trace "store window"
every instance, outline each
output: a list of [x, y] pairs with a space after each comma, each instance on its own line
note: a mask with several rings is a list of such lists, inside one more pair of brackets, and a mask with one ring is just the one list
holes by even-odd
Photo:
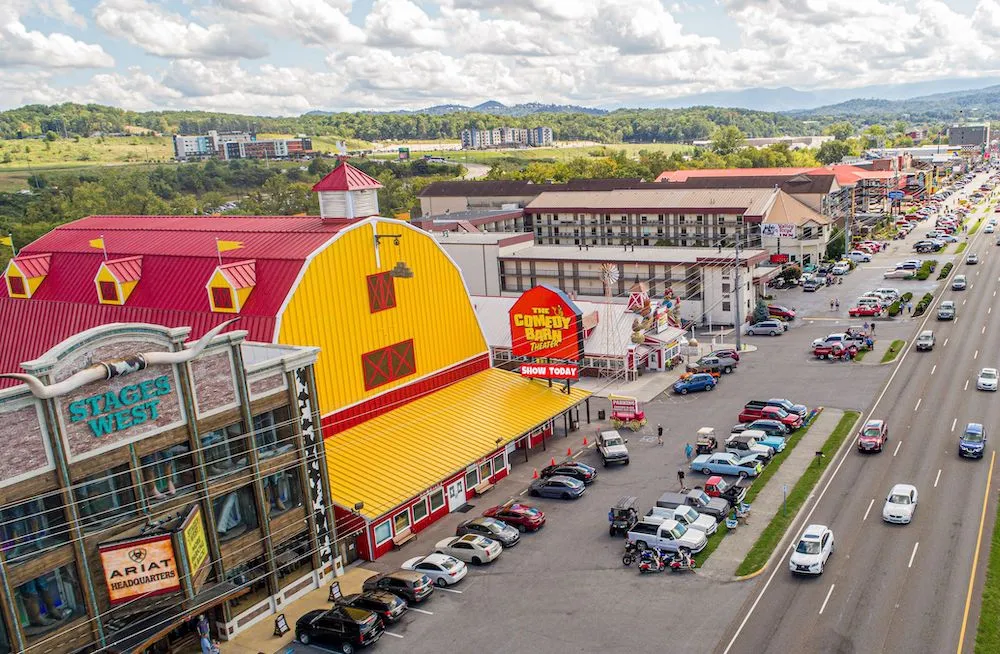
[[495, 475], [502, 471], [506, 469], [506, 453], [502, 452], [493, 458], [493, 471]]
[[249, 459], [246, 449], [246, 436], [243, 432], [242, 423], [236, 423], [217, 430], [209, 432], [201, 436], [201, 442], [205, 464], [209, 477], [218, 477], [238, 470], [248, 465]]
[[252, 486], [245, 486], [215, 500], [213, 504], [216, 521], [216, 529], [220, 541], [225, 542], [238, 537], [249, 531], [258, 527], [258, 522]]
[[259, 457], [264, 459], [283, 454], [295, 449], [296, 445], [289, 406], [285, 406], [253, 417], [254, 437]]
[[0, 513], [0, 548], [6, 561], [10, 564], [25, 560], [37, 553], [69, 541], [69, 530], [60, 493], [56, 491], [39, 498], [4, 508]]
[[467, 470], [465, 477], [465, 486], [468, 490], [474, 487], [479, 484], [479, 478], [477, 468], [474, 466]]
[[55, 631], [74, 618], [86, 614], [82, 598], [81, 588], [77, 578], [73, 563], [39, 576], [15, 588], [16, 613], [23, 631], [29, 643], [48, 633]]
[[299, 470], [295, 468], [290, 468], [264, 478], [265, 496], [269, 504], [268, 511], [270, 516], [274, 517], [294, 508], [301, 507], [303, 502]]
[[132, 479], [128, 464], [123, 464], [108, 471], [89, 476], [77, 482], [74, 493], [78, 511], [85, 528], [94, 528], [126, 518], [136, 510]]
[[491, 468], [490, 460], [486, 460], [480, 464], [479, 473], [480, 478], [483, 482], [487, 482], [492, 473]]
[[279, 544], [275, 549], [275, 559], [280, 585], [284, 586], [293, 582], [311, 569], [311, 560], [310, 543], [308, 534], [304, 533], [293, 537]]
[[376, 546], [379, 546], [392, 538], [392, 521], [386, 520], [375, 527], [374, 532]]
[[426, 498], [421, 498], [421, 500], [412, 506], [413, 522], [415, 524], [427, 517], [428, 513]]
[[146, 497], [153, 501], [160, 501], [178, 494], [183, 494], [195, 490], [195, 482], [189, 445], [182, 443], [143, 457], [140, 460]]
[[249, 592], [229, 601], [229, 607], [234, 615], [243, 612], [270, 595], [267, 582], [268, 570], [266, 557], [262, 556], [235, 566], [225, 574], [225, 580], [239, 587], [249, 587]]
[[433, 512], [443, 507], [445, 502], [443, 489], [439, 488], [429, 494], [430, 511]]
[[409, 511], [405, 510], [394, 516], [393, 520], [395, 533], [398, 534], [403, 532], [409, 529], [411, 525]]

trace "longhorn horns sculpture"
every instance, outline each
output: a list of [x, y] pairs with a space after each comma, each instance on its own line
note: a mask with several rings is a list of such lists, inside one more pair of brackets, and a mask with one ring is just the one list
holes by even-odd
[[119, 359], [97, 363], [74, 374], [62, 381], [54, 384], [46, 385], [33, 375], [20, 373], [0, 373], [0, 377], [16, 379], [26, 384], [36, 398], [47, 399], [61, 396], [71, 392], [89, 383], [102, 380], [110, 380], [116, 377], [128, 375], [142, 370], [151, 365], [170, 365], [181, 364], [192, 360], [202, 352], [211, 340], [231, 324], [237, 322], [240, 318], [234, 318], [218, 325], [205, 334], [189, 348], [173, 352], [157, 352], [143, 353]]

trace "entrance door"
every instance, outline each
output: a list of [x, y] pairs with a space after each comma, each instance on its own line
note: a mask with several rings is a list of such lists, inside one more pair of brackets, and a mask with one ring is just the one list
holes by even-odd
[[466, 503], [466, 500], [464, 484], [464, 479], [460, 478], [448, 486], [447, 485], [448, 504], [449, 512], [453, 512]]

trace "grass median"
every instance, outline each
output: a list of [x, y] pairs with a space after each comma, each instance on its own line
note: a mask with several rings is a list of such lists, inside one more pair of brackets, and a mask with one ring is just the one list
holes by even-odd
[[[786, 500], [787, 511], [778, 512], [765, 529], [736, 571], [736, 576], [744, 576], [762, 568], [785, 534], [800, 509], [821, 477], [827, 466], [831, 464], [838, 449], [851, 432], [853, 426], [860, 413], [848, 410], [842, 417], [822, 448], [825, 457], [819, 459], [819, 465], [812, 462], [788, 494]], [[748, 501], [756, 488], [756, 483], [748, 495]]]
[[959, 243], [958, 244], [956, 248], [955, 253], [956, 254], [961, 254], [966, 249], [968, 245], [967, 241]]
[[994, 525], [988, 565], [982, 593], [982, 601], [974, 649], [975, 654], [986, 654], [1000, 651], [1000, 519], [997, 519]]
[[893, 361], [899, 354], [905, 346], [905, 341], [903, 340], [897, 339], [892, 341], [888, 349], [883, 356], [880, 363], [887, 363]]

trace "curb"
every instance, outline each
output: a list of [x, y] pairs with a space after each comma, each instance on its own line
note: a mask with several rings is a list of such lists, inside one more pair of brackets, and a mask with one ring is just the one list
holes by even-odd
[[[791, 533], [796, 533], [789, 529], [782, 537], [765, 563], [760, 569], [746, 575], [740, 576], [735, 576], [731, 579], [736, 582], [748, 581], [757, 577], [769, 569], [780, 553], [783, 557], [784, 551], [783, 545]], [[835, 466], [832, 465], [827, 467], [822, 476], [818, 479], [814, 489], [822, 485]], [[853, 432], [859, 421], [863, 419], [864, 411], [858, 411], [858, 416], [847, 433]], [[799, 516], [808, 503], [803, 503], [790, 523], [790, 528], [798, 520]], [[842, 448], [853, 440], [845, 438]], [[833, 458], [840, 454], [840, 449]]]

